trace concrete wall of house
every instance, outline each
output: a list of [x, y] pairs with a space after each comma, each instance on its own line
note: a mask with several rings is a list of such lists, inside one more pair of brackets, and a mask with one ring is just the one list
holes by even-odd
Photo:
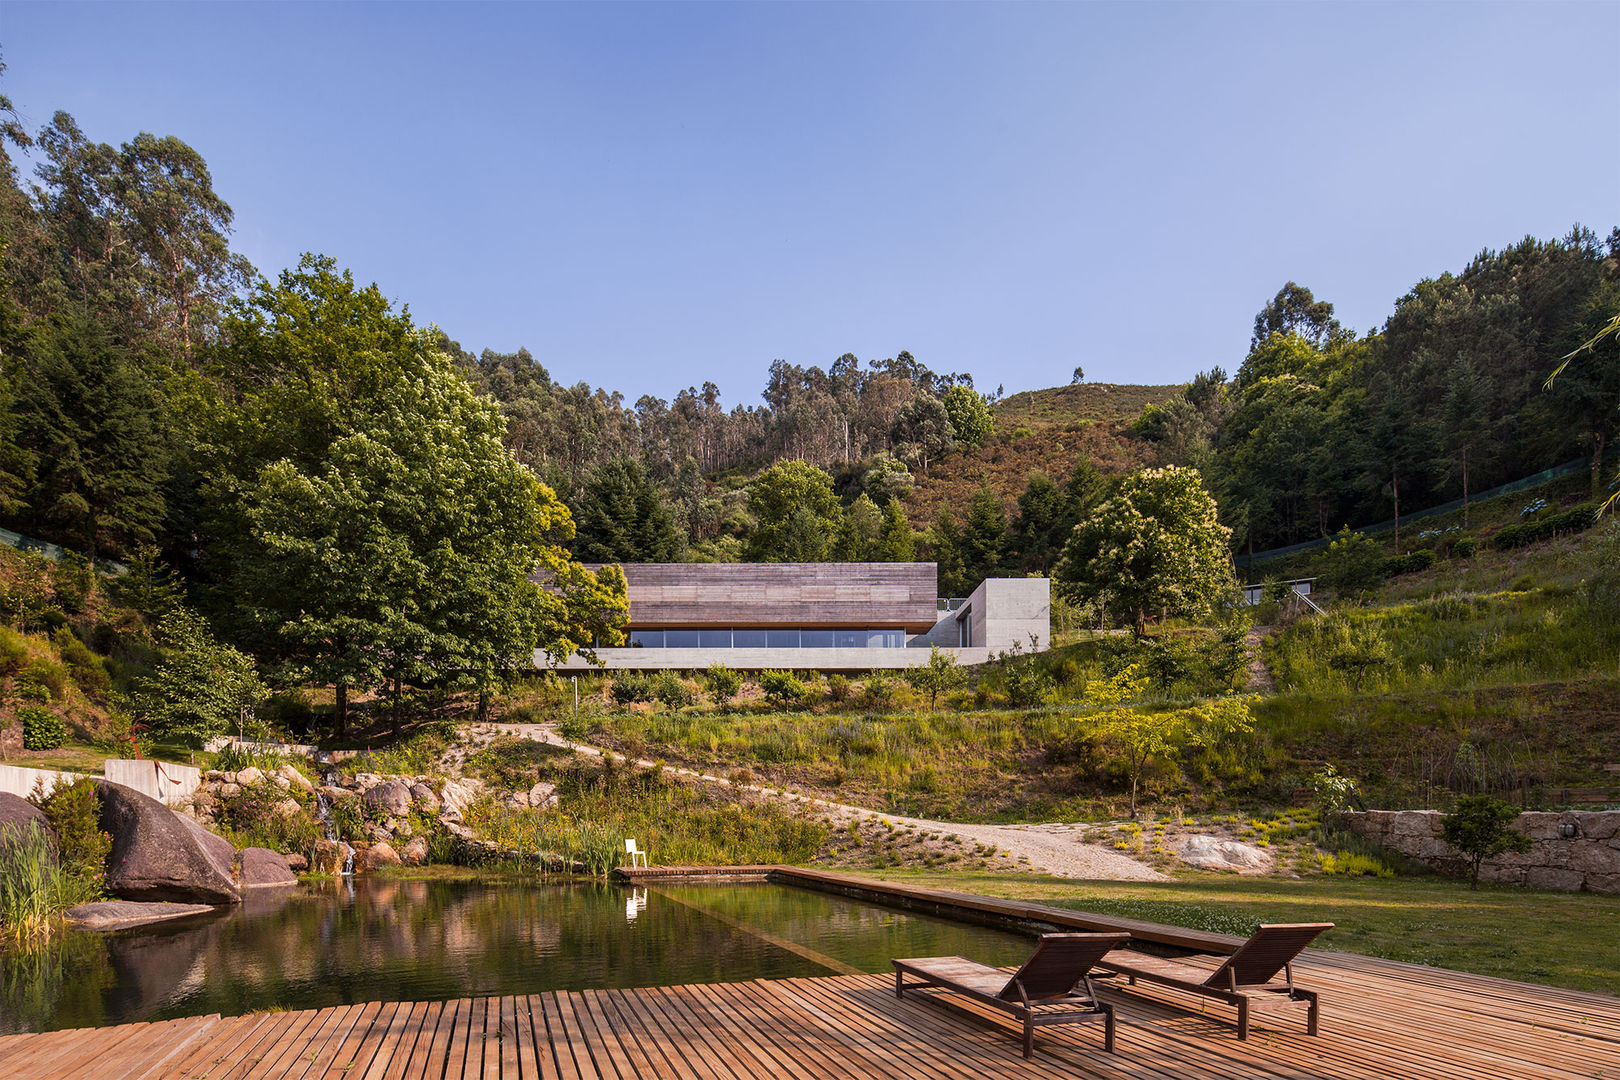
[[973, 644], [997, 652], [1012, 648], [1015, 643], [1025, 651], [1041, 651], [1047, 649], [1050, 626], [1050, 580], [1041, 578], [991, 578], [982, 583], [970, 599]]
[[[1532, 839], [1531, 849], [1524, 854], [1509, 853], [1482, 863], [1480, 881], [1547, 889], [1620, 894], [1620, 811], [1572, 811], [1568, 812], [1529, 812], [1519, 815], [1515, 826]], [[1440, 837], [1444, 815], [1437, 811], [1372, 811], [1347, 815], [1347, 826], [1359, 835], [1451, 876], [1466, 876], [1469, 867]], [[1560, 826], [1574, 824], [1577, 835], [1569, 839], [1560, 837]]]

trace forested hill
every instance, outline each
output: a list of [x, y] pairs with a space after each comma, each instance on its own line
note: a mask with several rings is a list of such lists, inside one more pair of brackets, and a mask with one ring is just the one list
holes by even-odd
[[[1332, 304], [1291, 281], [1260, 308], [1250, 349], [1232, 357], [1189, 357], [1186, 386], [1093, 385], [1075, 367], [1071, 385], [1016, 395], [986, 394], [970, 372], [937, 372], [909, 352], [807, 365], [761, 359], [761, 384], [726, 400], [712, 381], [663, 399], [625, 387], [562, 384], [530, 353], [473, 352], [393, 307], [381, 288], [356, 285], [333, 258], [312, 255], [271, 282], [230, 249], [231, 212], [197, 153], [178, 138], [138, 135], [118, 148], [89, 141], [66, 113], [30, 133], [0, 97], [0, 525], [91, 554], [124, 558], [153, 543], [185, 575], [201, 580], [232, 558], [227, 538], [243, 529], [257, 471], [286, 462], [317, 472], [360, 400], [381, 408], [391, 355], [449, 373], [494, 410], [490, 436], [567, 504], [579, 535], [551, 537], [588, 560], [936, 558], [951, 592], [983, 572], [1048, 572], [1076, 521], [1117, 476], [1146, 465], [1196, 465], [1237, 548], [1281, 545], [1454, 498], [1584, 454], [1598, 462], [1620, 423], [1620, 340], [1608, 336], [1543, 390], [1552, 368], [1620, 311], [1620, 227], [1603, 237], [1579, 226], [1557, 241], [1526, 238], [1414, 285], [1380, 327], [1359, 332], [1336, 321]], [[282, 445], [245, 427], [249, 420], [269, 432], [284, 424], [308, 443]], [[37, 165], [26, 177], [8, 151], [28, 145]], [[453, 332], [476, 343], [477, 326]]]

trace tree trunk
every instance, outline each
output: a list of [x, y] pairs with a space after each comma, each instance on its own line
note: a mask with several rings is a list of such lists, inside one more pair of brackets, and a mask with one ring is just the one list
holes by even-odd
[[336, 693], [334, 715], [334, 739], [341, 741], [346, 738], [346, 726], [348, 703], [348, 684], [346, 680], [340, 680], [336, 686]]
[[1392, 489], [1394, 508], [1394, 532], [1395, 554], [1400, 556], [1401, 552], [1399, 527], [1400, 525], [1398, 471], [1392, 471]]
[[1463, 446], [1463, 491], [1464, 529], [1468, 527], [1469, 515], [1469, 447]]
[[1595, 448], [1591, 468], [1591, 489], [1594, 496], [1601, 495], [1601, 467], [1606, 445], [1606, 437], [1603, 431], [1599, 430], [1593, 432]]
[[392, 732], [395, 739], [399, 739], [402, 733], [402, 719], [401, 680], [397, 673], [393, 680], [392, 691], [392, 706], [391, 710]]
[[488, 720], [489, 693], [487, 688], [480, 688], [478, 696], [476, 714], [477, 722], [485, 724]]

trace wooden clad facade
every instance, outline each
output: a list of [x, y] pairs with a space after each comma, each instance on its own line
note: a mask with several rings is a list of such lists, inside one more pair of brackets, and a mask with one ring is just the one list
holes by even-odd
[[937, 571], [934, 563], [842, 563], [710, 564], [623, 564], [628, 587], [630, 628], [810, 628], [815, 627], [902, 628], [912, 633], [927, 633], [937, 622]]

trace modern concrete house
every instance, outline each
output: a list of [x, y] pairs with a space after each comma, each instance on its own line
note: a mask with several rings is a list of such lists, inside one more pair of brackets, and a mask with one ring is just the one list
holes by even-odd
[[[941, 600], [937, 595], [937, 567], [932, 563], [624, 564], [629, 603], [628, 646], [596, 649], [597, 657], [610, 669], [700, 669], [714, 663], [745, 670], [778, 669], [857, 671], [906, 668], [927, 662], [932, 645], [951, 651], [964, 664], [979, 664], [1016, 645], [1028, 652], [1047, 648], [1051, 597], [1047, 578], [987, 578], [968, 598]], [[576, 655], [557, 669], [586, 671], [591, 665]]]

